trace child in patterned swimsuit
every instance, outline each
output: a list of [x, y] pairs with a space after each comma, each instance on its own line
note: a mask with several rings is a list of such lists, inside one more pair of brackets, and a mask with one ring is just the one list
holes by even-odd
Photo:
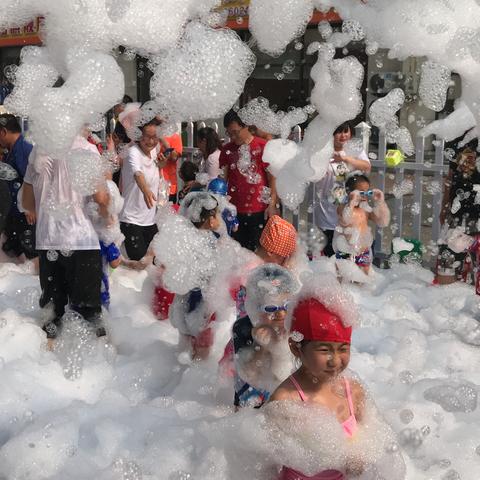
[[[298, 304], [293, 313], [291, 322], [289, 343], [291, 351], [301, 363], [300, 368], [282, 383], [271, 396], [270, 402], [286, 400], [303, 402], [320, 405], [329, 409], [340, 423], [347, 438], [354, 437], [357, 429], [357, 422], [361, 422], [364, 405], [364, 393], [361, 385], [340, 375], [347, 367], [350, 357], [351, 328], [345, 325], [339, 315], [328, 309], [314, 297], [307, 297]], [[360, 461], [353, 459], [348, 462], [343, 471], [335, 470], [325, 470], [313, 476], [307, 476], [289, 467], [283, 467], [278, 480], [344, 480], [346, 475], [359, 475], [363, 469]]]
[[[371, 248], [373, 241], [373, 235], [368, 223], [370, 219], [379, 227], [386, 227], [390, 221], [390, 210], [385, 202], [383, 192], [377, 189], [371, 189], [369, 178], [363, 175], [352, 175], [345, 184], [346, 192], [349, 196], [348, 203], [338, 207], [339, 226], [335, 230], [333, 245], [338, 260], [350, 259], [367, 274], [370, 270], [371, 260]], [[371, 197], [373, 201], [373, 208], [368, 201]]]

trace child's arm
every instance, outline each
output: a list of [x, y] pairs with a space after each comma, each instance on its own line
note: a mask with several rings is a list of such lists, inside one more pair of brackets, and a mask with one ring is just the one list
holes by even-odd
[[360, 201], [360, 193], [356, 190], [349, 194], [349, 201], [347, 205], [340, 205], [337, 209], [338, 216], [340, 225], [343, 227], [351, 226], [353, 219], [353, 210], [359, 205]]
[[107, 260], [111, 268], [117, 268], [121, 263], [121, 255], [119, 250], [115, 243], [111, 243], [106, 249], [106, 254]]
[[374, 204], [373, 211], [369, 214], [369, 218], [377, 225], [382, 228], [388, 226], [390, 222], [390, 211], [384, 199], [384, 195], [382, 191], [374, 188], [373, 192], [373, 196]]

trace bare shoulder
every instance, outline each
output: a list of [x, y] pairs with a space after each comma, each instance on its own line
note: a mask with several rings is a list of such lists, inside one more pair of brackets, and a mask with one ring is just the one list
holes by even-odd
[[288, 379], [283, 382], [277, 388], [269, 398], [269, 402], [276, 401], [286, 400], [290, 400], [295, 399], [298, 395], [294, 387], [289, 379]]

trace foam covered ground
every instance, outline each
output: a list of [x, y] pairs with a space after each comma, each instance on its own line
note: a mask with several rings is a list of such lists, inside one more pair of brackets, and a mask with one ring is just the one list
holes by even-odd
[[[211, 445], [205, 433], [221, 419], [235, 415], [230, 406], [232, 395], [229, 385], [218, 381], [216, 364], [228, 336], [228, 324], [219, 325], [217, 347], [211, 360], [205, 364], [188, 365], [178, 359], [176, 348], [177, 333], [168, 323], [155, 320], [149, 308], [153, 287], [145, 272], [115, 271], [112, 280], [112, 309], [108, 320], [111, 344], [91, 338], [80, 328], [70, 330], [70, 339], [60, 339], [54, 352], [47, 351], [45, 336], [39, 327], [40, 313], [36, 305], [39, 294], [38, 280], [23, 267], [4, 262], [0, 270], [0, 480], [52, 479], [145, 480], [232, 479], [221, 444]], [[389, 271], [377, 271], [374, 286], [349, 287], [361, 309], [361, 327], [354, 334], [351, 367], [365, 382], [378, 406], [395, 430], [407, 464], [407, 479], [480, 479], [480, 409], [476, 406], [480, 380], [480, 307], [471, 287], [464, 285], [432, 287], [432, 273], [414, 266], [399, 266]]]

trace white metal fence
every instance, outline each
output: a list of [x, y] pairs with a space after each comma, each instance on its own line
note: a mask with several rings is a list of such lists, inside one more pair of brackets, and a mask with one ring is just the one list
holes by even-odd
[[[373, 185], [385, 192], [387, 201], [392, 213], [391, 226], [384, 229], [377, 229], [375, 237], [375, 255], [380, 257], [390, 254], [391, 239], [398, 236], [421, 240], [424, 244], [438, 241], [440, 233], [440, 217], [444, 177], [449, 167], [444, 158], [444, 140], [433, 140], [433, 149], [427, 149], [427, 139], [423, 137], [416, 138], [416, 151], [414, 159], [405, 161], [394, 168], [388, 167], [384, 161], [387, 150], [387, 142], [384, 132], [379, 132], [378, 146], [370, 143], [370, 128], [362, 122], [356, 129], [355, 135], [363, 140], [365, 148], [375, 159], [371, 160], [372, 170], [370, 177]], [[296, 212], [285, 210], [284, 215], [300, 231], [305, 230], [314, 223], [316, 196], [314, 185], [310, 184], [307, 190], [305, 199]], [[195, 146], [195, 125], [190, 121], [186, 127], [187, 144], [184, 155], [190, 158], [198, 152]], [[413, 189], [405, 194], [394, 196], [391, 191], [406, 182], [413, 182]], [[293, 139], [299, 143], [302, 138], [302, 130], [298, 125], [293, 132]], [[218, 132], [218, 124], [214, 122], [208, 126], [205, 122], [198, 122], [197, 128], [210, 126]]]

